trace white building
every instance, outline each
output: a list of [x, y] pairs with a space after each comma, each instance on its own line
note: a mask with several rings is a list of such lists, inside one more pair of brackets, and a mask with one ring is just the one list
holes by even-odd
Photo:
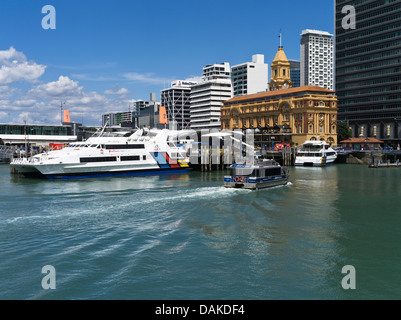
[[301, 86], [313, 85], [323, 87], [330, 90], [334, 90], [333, 71], [333, 60], [334, 52], [333, 35], [327, 32], [307, 29], [302, 31], [301, 36], [301, 64], [300, 68], [301, 74]]
[[223, 63], [219, 64], [209, 65], [203, 68], [203, 75], [202, 80], [199, 84], [192, 86], [190, 98], [190, 113], [191, 129], [195, 130], [208, 129], [221, 129], [221, 107], [224, 101], [232, 98], [232, 87], [230, 77], [230, 67], [229, 63]]
[[177, 80], [172, 82], [171, 83], [171, 87], [163, 90], [161, 90], [161, 106], [166, 108], [167, 117], [170, 129], [173, 130], [190, 129], [190, 99], [191, 87], [197, 84], [197, 82], [181, 80]]
[[268, 87], [268, 64], [264, 63], [264, 55], [260, 54], [252, 55], [252, 62], [248, 62], [237, 65], [231, 67], [231, 80], [233, 88], [233, 92], [234, 96], [244, 95], [257, 93], [266, 91]]

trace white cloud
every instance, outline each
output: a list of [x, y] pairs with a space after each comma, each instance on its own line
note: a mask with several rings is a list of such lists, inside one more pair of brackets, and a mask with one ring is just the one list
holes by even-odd
[[46, 98], [59, 97], [63, 98], [73, 96], [81, 95], [84, 88], [79, 86], [77, 81], [72, 80], [66, 76], [60, 76], [58, 80], [39, 85], [29, 90], [29, 94], [33, 95], [39, 98]]
[[[18, 51], [12, 48], [0, 51], [0, 120], [16, 123], [22, 123], [26, 119], [28, 123], [39, 124], [60, 124], [60, 104], [65, 102], [64, 108], [70, 111], [71, 120], [89, 125], [99, 125], [101, 121], [101, 114], [120, 111], [128, 111], [129, 107], [133, 108], [135, 101], [126, 96], [133, 91], [118, 86], [100, 93], [96, 91], [88, 91], [79, 83], [78, 79], [72, 76], [61, 75], [55, 80], [43, 83], [36, 83], [41, 75], [45, 72], [46, 66], [41, 65], [28, 61], [24, 53]], [[168, 80], [156, 77], [152, 74], [144, 74], [130, 73], [128, 78], [151, 83], [159, 83]], [[27, 88], [16, 88], [10, 83], [24, 81], [33, 83]], [[127, 80], [127, 76], [122, 78]]]
[[45, 72], [46, 66], [40, 65], [33, 61], [27, 61], [26, 57], [23, 53], [18, 51], [12, 47], [7, 50], [0, 50], [0, 85], [10, 84], [11, 83], [21, 81], [36, 82], [41, 75]]
[[121, 89], [115, 88], [117, 89], [109, 89], [104, 91], [104, 94], [111, 95], [124, 95], [130, 92], [129, 91], [129, 90], [125, 88], [119, 88]]
[[142, 74], [134, 72], [132, 72], [124, 74], [124, 78], [128, 80], [142, 82], [152, 84], [161, 84], [170, 83], [171, 79], [162, 78], [157, 76], [152, 73], [146, 73]]

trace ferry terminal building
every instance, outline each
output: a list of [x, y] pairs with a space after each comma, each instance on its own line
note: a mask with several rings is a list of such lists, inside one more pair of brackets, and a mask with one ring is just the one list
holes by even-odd
[[244, 132], [248, 129], [255, 129], [255, 144], [261, 146], [269, 146], [275, 143], [291, 143], [295, 145], [301, 145], [307, 140], [320, 140], [325, 141], [331, 145], [337, 145], [337, 97], [333, 91], [317, 86], [307, 86], [292, 88], [290, 73], [290, 64], [284, 52], [283, 47], [280, 46], [271, 66], [271, 80], [269, 84], [270, 91], [235, 97], [224, 102], [221, 113], [222, 129], [234, 130], [239, 128]]

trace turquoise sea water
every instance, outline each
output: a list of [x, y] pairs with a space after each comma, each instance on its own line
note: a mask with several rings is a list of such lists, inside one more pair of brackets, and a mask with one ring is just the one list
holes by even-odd
[[[255, 299], [401, 299], [401, 168], [376, 169], [355, 165], [336, 165], [325, 168], [290, 168], [290, 185], [257, 191], [227, 189], [222, 186], [224, 172], [200, 173], [139, 177], [119, 177], [61, 180], [36, 180], [10, 175], [9, 165], [0, 165], [0, 299]], [[356, 290], [344, 290], [340, 284], [344, 276], [341, 272], [344, 265], [353, 265], [356, 271]], [[44, 290], [41, 283], [44, 276], [41, 272], [44, 265], [53, 265], [56, 271], [56, 290]]]

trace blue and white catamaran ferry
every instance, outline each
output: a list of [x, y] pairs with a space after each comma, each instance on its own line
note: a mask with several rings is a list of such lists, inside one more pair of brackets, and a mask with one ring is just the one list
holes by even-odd
[[255, 158], [254, 164], [234, 164], [230, 166], [230, 176], [224, 176], [224, 186], [228, 188], [241, 188], [257, 190], [258, 189], [267, 188], [276, 186], [285, 185], [288, 183], [289, 176], [289, 172], [288, 168], [280, 166], [276, 161], [268, 159], [263, 159]]
[[28, 158], [13, 159], [11, 166], [26, 177], [43, 177], [50, 178], [83, 177], [118, 175], [156, 174], [168, 172], [190, 171], [189, 162], [183, 147], [178, 147], [170, 137], [177, 134], [166, 129], [160, 130], [148, 130], [140, 129], [133, 133], [129, 133], [124, 136], [108, 136], [102, 133], [94, 136], [83, 142], [75, 142], [60, 150], [47, 152]]

